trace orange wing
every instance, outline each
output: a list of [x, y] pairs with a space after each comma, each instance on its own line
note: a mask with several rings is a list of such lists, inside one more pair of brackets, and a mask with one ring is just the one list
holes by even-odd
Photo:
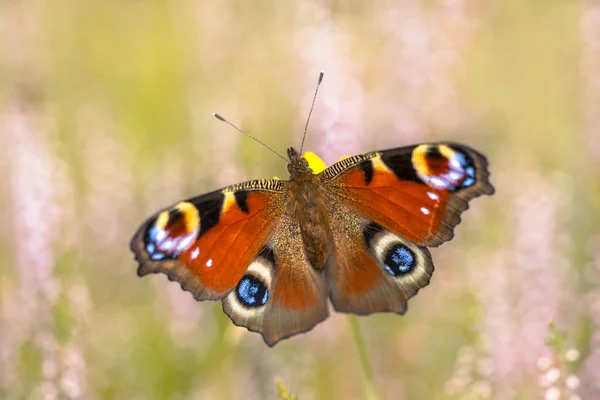
[[382, 151], [354, 157], [338, 162], [323, 172], [321, 176], [333, 197], [348, 204], [361, 215], [370, 219], [408, 240], [421, 246], [437, 246], [453, 237], [453, 228], [460, 222], [460, 213], [468, 208], [468, 201], [483, 194], [491, 195], [495, 192], [489, 181], [489, 174], [487, 170], [487, 161], [483, 155], [464, 145], [440, 143], [442, 144], [425, 144]]
[[276, 180], [258, 180], [236, 185], [182, 202], [156, 214], [141, 226], [130, 243], [139, 263], [138, 274], [142, 276], [151, 273], [164, 273], [172, 280], [179, 282], [184, 290], [190, 291], [197, 300], [222, 300], [224, 310], [235, 324], [261, 333], [266, 343], [272, 345], [284, 338], [310, 329], [328, 315], [326, 286], [321, 273], [312, 268], [306, 259], [298, 223], [287, 212], [287, 182]]
[[336, 310], [363, 314], [379, 311], [405, 312], [407, 300], [428, 284], [434, 269], [430, 254], [426, 247], [436, 246], [452, 238], [454, 228], [460, 221], [460, 213], [467, 209], [469, 200], [482, 194], [492, 194], [494, 190], [490, 184], [486, 158], [469, 147], [448, 143], [419, 145], [359, 155], [338, 162], [319, 175], [328, 192], [334, 250], [327, 268], [330, 297]]
[[131, 246], [139, 263], [138, 275], [142, 276], [151, 273], [166, 273], [170, 280], [180, 281], [183, 289], [190, 291], [197, 300], [214, 300], [222, 298], [237, 285], [248, 267], [272, 233], [271, 229], [281, 213], [282, 204], [285, 200], [285, 182], [273, 180], [258, 180], [237, 185], [184, 201], [156, 214], [142, 225], [132, 239]]
[[[280, 340], [311, 329], [328, 316], [327, 289], [322, 272], [313, 268], [307, 260], [298, 223], [288, 213], [283, 213], [273, 228], [273, 234], [257, 258], [253, 261], [237, 287], [223, 299], [223, 308], [235, 324], [245, 326], [250, 330], [260, 332], [268, 345], [272, 346]], [[249, 292], [248, 288], [259, 293], [268, 293], [268, 298], [257, 296], [257, 302], [247, 298]]]

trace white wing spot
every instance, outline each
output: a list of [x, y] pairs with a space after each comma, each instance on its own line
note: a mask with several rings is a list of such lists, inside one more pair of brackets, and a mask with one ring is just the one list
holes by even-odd
[[176, 246], [176, 250], [179, 252], [183, 251], [184, 250], [190, 246], [194, 238], [194, 235], [187, 235], [184, 239], [180, 241], [180, 243]]
[[163, 229], [157, 228], [157, 232], [155, 236], [155, 241], [158, 242], [159, 242], [166, 238], [167, 234]]
[[199, 253], [199, 248], [197, 247], [192, 251], [191, 256], [192, 259], [196, 259], [198, 257]]
[[213, 263], [213, 261], [214, 260], [210, 259], [206, 262], [206, 267], [211, 267]]
[[458, 181], [463, 178], [464, 174], [462, 171], [452, 171], [448, 173], [449, 178], [453, 181]]
[[422, 208], [420, 209], [423, 214], [428, 215], [429, 215], [430, 211], [430, 210], [424, 207], [420, 207]]
[[167, 251], [171, 251], [174, 246], [175, 246], [175, 241], [174, 243], [173, 239], [166, 239], [168, 240], [164, 241], [160, 247], [162, 250]]
[[450, 165], [456, 169], [460, 169], [459, 170], [463, 168], [463, 166], [459, 160], [455, 158], [452, 158], [450, 161]]
[[439, 200], [439, 196], [436, 193], [432, 192], [427, 192], [429, 198], [435, 201]]

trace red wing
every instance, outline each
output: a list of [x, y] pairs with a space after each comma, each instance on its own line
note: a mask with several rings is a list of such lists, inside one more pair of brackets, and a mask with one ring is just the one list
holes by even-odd
[[134, 252], [139, 263], [138, 275], [142, 276], [151, 273], [163, 272], [172, 280], [178, 281], [184, 289], [193, 293], [197, 300], [213, 300], [222, 298], [238, 284], [245, 271], [272, 234], [271, 228], [280, 216], [285, 197], [284, 182], [280, 181], [263, 180], [249, 182], [227, 188], [181, 202], [157, 214], [142, 225], [131, 241], [131, 248]]
[[407, 300], [429, 283], [434, 267], [427, 246], [436, 246], [452, 238], [454, 228], [460, 221], [460, 213], [467, 209], [469, 200], [482, 194], [493, 194], [493, 189], [488, 180], [487, 161], [482, 155], [465, 146], [454, 144], [428, 144], [389, 150], [357, 156], [338, 162], [319, 175], [327, 189], [331, 230], [333, 238], [333, 252], [327, 264], [329, 294], [335, 310], [362, 314], [383, 311], [405, 312]]
[[[289, 214], [283, 213], [273, 231], [273, 236], [250, 266], [235, 290], [230, 292], [223, 300], [223, 308], [235, 324], [245, 326], [250, 330], [260, 332], [266, 343], [272, 346], [282, 339], [311, 329], [328, 316], [327, 297], [327, 289], [322, 272], [313, 268], [307, 260], [298, 223]], [[242, 284], [247, 280], [258, 293], [264, 293], [263, 297], [247, 296], [249, 284]]]
[[484, 156], [466, 146], [455, 144], [424, 144], [372, 153], [340, 161], [323, 172], [321, 178], [327, 186], [332, 199], [346, 203], [359, 215], [373, 221], [400, 236], [420, 246], [436, 246], [452, 238], [454, 228], [460, 221], [460, 214], [467, 209], [469, 200], [482, 194], [492, 194], [494, 190], [488, 181], [487, 161]]
[[[334, 307], [337, 311], [364, 314], [386, 311], [405, 313], [408, 300], [429, 283], [434, 267], [429, 251], [408, 241], [372, 222], [357, 219], [351, 222], [346, 218], [333, 218], [332, 224], [337, 228], [333, 230], [334, 250], [327, 267], [329, 294]], [[394, 258], [397, 254], [401, 255], [399, 259]]]
[[286, 211], [287, 198], [286, 183], [282, 181], [267, 180], [244, 183], [182, 202], [157, 214], [142, 225], [131, 241], [131, 247], [140, 263], [138, 275], [162, 272], [181, 284], [183, 289], [192, 292], [197, 301], [223, 299], [223, 308], [234, 323], [262, 334], [266, 344], [273, 345], [284, 338], [310, 329], [328, 316], [326, 286], [321, 273], [312, 268], [306, 259], [298, 224]]

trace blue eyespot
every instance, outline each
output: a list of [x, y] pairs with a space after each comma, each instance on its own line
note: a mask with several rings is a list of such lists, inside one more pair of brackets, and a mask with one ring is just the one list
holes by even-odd
[[461, 187], [467, 187], [472, 186], [475, 182], [475, 172], [474, 167], [470, 166], [466, 168], [465, 169], [466, 176], [461, 185]]
[[415, 267], [415, 255], [409, 248], [402, 244], [398, 243], [388, 250], [385, 256], [384, 263], [385, 268], [388, 273], [393, 276], [399, 276], [410, 272]]
[[163, 260], [166, 256], [162, 253], [149, 253], [152, 260], [156, 261]]
[[158, 261], [162, 260], [166, 258], [174, 258], [164, 251], [163, 251], [156, 245], [160, 238], [164, 238], [166, 234], [163, 229], [158, 229], [153, 223], [149, 227], [147, 231], [144, 239], [146, 252], [147, 252], [151, 260]]
[[464, 154], [457, 152], [453, 156], [454, 160], [451, 161], [451, 164], [457, 172], [460, 172], [459, 176], [462, 178], [462, 182], [458, 186], [461, 188], [465, 188], [473, 185], [476, 181], [475, 171], [472, 160]]
[[151, 242], [150, 242], [146, 244], [146, 250], [149, 254], [153, 255], [156, 249], [156, 248], [155, 244]]
[[190, 232], [186, 234], [182, 234], [171, 236], [167, 230], [157, 225], [156, 221], [152, 221], [149, 225], [144, 237], [145, 249], [151, 260], [158, 261], [166, 259], [175, 259], [179, 256], [181, 252], [189, 248], [193, 242], [197, 234], [195, 231]]
[[166, 256], [166, 254], [158, 249], [156, 244], [157, 240], [157, 236], [164, 233], [164, 231], [157, 229], [154, 222], [150, 224], [144, 238], [146, 252], [147, 252], [151, 259], [156, 261], [164, 259]]
[[237, 297], [241, 304], [247, 307], [251, 308], [263, 306], [268, 301], [268, 290], [266, 284], [256, 276], [252, 275], [245, 275], [238, 283], [236, 290]]

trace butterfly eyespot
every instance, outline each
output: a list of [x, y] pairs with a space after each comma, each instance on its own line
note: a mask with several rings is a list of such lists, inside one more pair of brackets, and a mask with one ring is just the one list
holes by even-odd
[[144, 238], [145, 249], [151, 260], [157, 261], [165, 259], [172, 259], [176, 258], [184, 251], [189, 248], [197, 237], [200, 225], [198, 211], [192, 204], [183, 202], [170, 209], [162, 212], [157, 216], [155, 220], [149, 223]]
[[413, 247], [397, 235], [387, 230], [375, 223], [370, 223], [363, 228], [363, 232], [365, 243], [371, 252], [379, 262], [382, 269], [390, 275], [397, 278], [413, 273], [415, 268], [419, 263], [423, 263], [423, 257], [418, 255], [415, 251], [419, 247]]
[[458, 149], [453, 148], [447, 145], [431, 145], [426, 144], [417, 146], [413, 151], [412, 156], [412, 164], [419, 178], [428, 185], [436, 189], [455, 191], [464, 188], [470, 187], [476, 183], [476, 175], [473, 161], [469, 155]]
[[238, 301], [244, 306], [248, 308], [252, 308], [264, 306], [268, 299], [269, 293], [266, 285], [259, 277], [248, 274], [242, 277], [236, 288], [236, 293]]
[[403, 244], [397, 243], [385, 253], [384, 263], [385, 269], [391, 276], [400, 276], [411, 272], [411, 270], [416, 266], [416, 260], [414, 252]]

